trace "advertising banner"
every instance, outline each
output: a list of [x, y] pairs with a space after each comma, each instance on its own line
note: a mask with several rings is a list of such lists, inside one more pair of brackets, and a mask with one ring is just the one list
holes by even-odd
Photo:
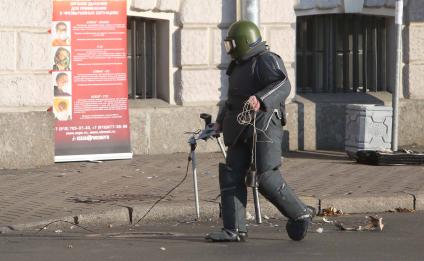
[[55, 131], [55, 162], [132, 158], [130, 142], [128, 104], [127, 69], [127, 31], [126, 0], [53, 0], [53, 19], [51, 31], [52, 38], [51, 43], [53, 52], [51, 64], [52, 68], [52, 83], [54, 90], [53, 112], [56, 120]]

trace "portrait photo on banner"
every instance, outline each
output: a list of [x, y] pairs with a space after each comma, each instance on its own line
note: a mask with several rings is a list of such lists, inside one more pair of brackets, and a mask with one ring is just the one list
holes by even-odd
[[53, 54], [54, 54], [52, 70], [57, 71], [67, 71], [71, 70], [71, 47], [67, 46], [61, 46], [59, 47], [54, 47], [53, 50]]
[[70, 71], [54, 71], [52, 74], [52, 78], [54, 89], [54, 95], [55, 97], [66, 96], [71, 96], [72, 94], [72, 76]]
[[68, 21], [56, 21], [52, 23], [51, 33], [52, 39], [52, 46], [69, 46], [71, 43], [71, 23]]
[[53, 103], [53, 112], [56, 120], [61, 121], [68, 121], [72, 119], [72, 101], [71, 97], [55, 97]]

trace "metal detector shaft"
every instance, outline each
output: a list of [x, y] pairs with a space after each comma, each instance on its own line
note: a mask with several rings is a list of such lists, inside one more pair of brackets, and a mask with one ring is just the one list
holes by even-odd
[[257, 224], [261, 224], [262, 223], [262, 219], [261, 210], [259, 199], [258, 188], [257, 186], [252, 188], [254, 204], [255, 212], [255, 219]]
[[217, 139], [217, 142], [220, 148], [222, 153], [223, 153], [224, 158], [226, 159], [227, 156], [224, 145], [223, 144], [220, 137], [215, 138]]
[[254, 119], [253, 128], [254, 128], [253, 132], [253, 145], [252, 143], [253, 148], [252, 163], [252, 168], [253, 166], [251, 173], [254, 175], [251, 178], [253, 182], [252, 187], [253, 196], [255, 212], [255, 219], [257, 224], [261, 224], [262, 222], [261, 210], [260, 206], [258, 190], [258, 183], [257, 181], [258, 179], [256, 161], [256, 157], [257, 149], [256, 151], [257, 141], [256, 120], [256, 112], [254, 112], [254, 114], [253, 121]]
[[200, 219], [200, 215], [199, 198], [198, 189], [197, 174], [196, 157], [195, 152], [193, 149], [191, 153], [192, 167], [193, 171], [193, 175], [195, 198], [196, 217], [198, 221]]

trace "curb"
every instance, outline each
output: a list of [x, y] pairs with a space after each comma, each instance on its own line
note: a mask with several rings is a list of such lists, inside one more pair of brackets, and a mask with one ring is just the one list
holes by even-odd
[[343, 213], [359, 213], [382, 212], [386, 212], [390, 210], [395, 210], [396, 208], [407, 209], [415, 210], [415, 198], [413, 195], [405, 193], [400, 193], [398, 194], [382, 194], [370, 196], [366, 196], [352, 197], [346, 196], [335, 198], [324, 198], [320, 200], [320, 211], [327, 208], [334, 207], [343, 211]]
[[420, 192], [416, 194], [415, 195], [415, 210], [424, 210], [424, 192]]
[[[371, 195], [369, 196], [351, 196], [331, 197], [319, 199], [312, 197], [300, 196], [301, 200], [306, 204], [316, 208], [320, 213], [324, 208], [334, 207], [341, 210], [346, 214], [369, 213], [374, 212], [378, 213], [385, 212], [398, 208], [402, 208], [414, 210], [424, 210], [424, 193], [421, 192], [415, 195], [404, 193]], [[88, 213], [75, 216], [68, 216], [61, 218], [0, 227], [0, 234], [5, 234], [20, 231], [38, 230], [50, 223], [54, 222], [48, 227], [49, 230], [63, 229], [69, 229], [74, 222], [83, 227], [93, 226], [130, 225], [135, 225], [146, 213], [151, 206], [143, 204], [130, 207], [126, 207], [120, 206], [101, 211], [95, 211]], [[190, 203], [191, 206], [180, 202], [178, 203], [163, 203], [153, 208], [149, 214], [139, 222], [140, 225], [144, 223], [185, 222], [194, 222], [196, 215], [194, 204]], [[218, 221], [220, 212], [218, 202], [201, 202], [200, 207], [200, 221]], [[262, 197], [260, 199], [262, 215], [271, 218], [277, 218], [282, 217], [281, 213], [270, 203]], [[247, 215], [248, 219], [252, 219], [254, 208], [253, 204], [249, 200], [247, 208]], [[70, 222], [71, 223], [61, 222], [55, 222], [59, 220]]]

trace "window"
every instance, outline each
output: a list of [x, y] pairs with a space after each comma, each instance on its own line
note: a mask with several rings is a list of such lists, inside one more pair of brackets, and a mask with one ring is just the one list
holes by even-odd
[[341, 92], [387, 91], [387, 63], [386, 18], [366, 15], [335, 14], [333, 15], [322, 15], [298, 17], [297, 22], [296, 64], [297, 88], [298, 93], [314, 92], [316, 93]]
[[157, 48], [156, 50], [157, 42], [157, 22], [152, 19], [147, 19], [136, 17], [128, 17], [127, 27], [128, 33], [128, 97], [132, 99], [140, 99], [157, 98]]

